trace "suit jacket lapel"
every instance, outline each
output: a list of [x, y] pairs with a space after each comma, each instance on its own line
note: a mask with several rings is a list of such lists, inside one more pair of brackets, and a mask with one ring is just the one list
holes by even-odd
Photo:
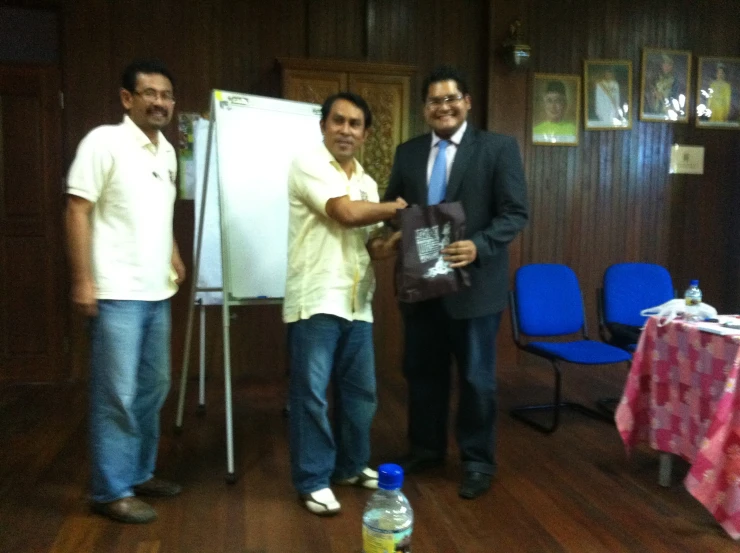
[[414, 192], [417, 196], [415, 202], [413, 198], [404, 198], [409, 204], [414, 203], [426, 206], [428, 193], [427, 170], [432, 138], [429, 133], [426, 140], [418, 142], [419, 147], [412, 157], [413, 161], [412, 171]]
[[445, 197], [445, 201], [455, 201], [461, 185], [463, 176], [468, 166], [474, 150], [475, 142], [475, 131], [469, 123], [457, 150], [451, 170]]

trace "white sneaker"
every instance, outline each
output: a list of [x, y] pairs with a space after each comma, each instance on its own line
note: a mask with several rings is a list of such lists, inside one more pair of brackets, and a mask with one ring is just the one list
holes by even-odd
[[342, 480], [335, 481], [338, 485], [353, 485], [370, 489], [378, 489], [378, 472], [368, 467], [365, 467], [358, 475]]
[[336, 514], [340, 511], [341, 505], [336, 499], [331, 489], [327, 487], [308, 494], [301, 495], [302, 500], [309, 511], [320, 516], [328, 516]]

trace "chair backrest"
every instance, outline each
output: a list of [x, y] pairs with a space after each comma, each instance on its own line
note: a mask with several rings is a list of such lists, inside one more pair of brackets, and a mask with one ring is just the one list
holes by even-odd
[[647, 318], [640, 315], [641, 310], [662, 304], [674, 298], [675, 293], [670, 274], [665, 268], [659, 265], [647, 263], [620, 263], [609, 266], [604, 274], [603, 291], [603, 314], [605, 323], [618, 323], [635, 326], [642, 326]]
[[576, 333], [584, 329], [584, 309], [580, 287], [575, 273], [567, 265], [557, 264], [531, 264], [520, 267], [516, 272], [514, 295], [518, 328], [521, 333], [530, 336], [558, 336]]

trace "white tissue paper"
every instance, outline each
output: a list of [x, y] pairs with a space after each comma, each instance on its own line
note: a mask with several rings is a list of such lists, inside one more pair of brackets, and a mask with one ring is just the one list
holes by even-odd
[[[657, 306], [645, 309], [641, 311], [641, 316], [659, 316], [658, 325], [662, 326], [673, 320], [677, 316], [681, 315], [685, 312], [686, 304], [684, 299], [674, 299]], [[716, 318], [718, 314], [716, 309], [710, 305], [705, 303], [700, 303], [696, 310], [696, 314], [700, 319], [709, 318]]]

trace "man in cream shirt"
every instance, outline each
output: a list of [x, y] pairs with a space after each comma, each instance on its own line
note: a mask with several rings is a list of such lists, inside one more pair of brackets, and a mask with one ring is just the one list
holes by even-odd
[[160, 132], [171, 120], [174, 105], [173, 84], [169, 71], [157, 60], [140, 60], [125, 69], [119, 98], [127, 114], [120, 125], [105, 125], [92, 130], [80, 144], [68, 175], [66, 225], [72, 280], [72, 302], [79, 311], [90, 318], [91, 351], [90, 360], [90, 412], [91, 492], [94, 510], [113, 519], [130, 523], [150, 522], [156, 518], [154, 508], [134, 496], [174, 496], [181, 491], [180, 485], [153, 477], [159, 440], [159, 413], [170, 386], [170, 299], [186, 274], [173, 237], [173, 210], [176, 193], [176, 160], [173, 148]]
[[[393, 218], [397, 210], [407, 206], [402, 198], [378, 204], [377, 185], [354, 157], [366, 139], [373, 117], [365, 100], [353, 93], [340, 93], [326, 99], [322, 107], [321, 128], [324, 138], [320, 146], [297, 158], [291, 166], [288, 185], [290, 206], [288, 267], [283, 317], [287, 324], [290, 355], [290, 446], [292, 481], [306, 507], [317, 515], [330, 515], [339, 512], [340, 506], [330, 487], [331, 482], [377, 488], [377, 472], [368, 467], [370, 453], [369, 433], [376, 406], [375, 377], [371, 303], [375, 285], [371, 259], [391, 255], [401, 234], [369, 240], [378, 223]], [[328, 418], [326, 394], [330, 380], [333, 384], [335, 424], [333, 430]]]

